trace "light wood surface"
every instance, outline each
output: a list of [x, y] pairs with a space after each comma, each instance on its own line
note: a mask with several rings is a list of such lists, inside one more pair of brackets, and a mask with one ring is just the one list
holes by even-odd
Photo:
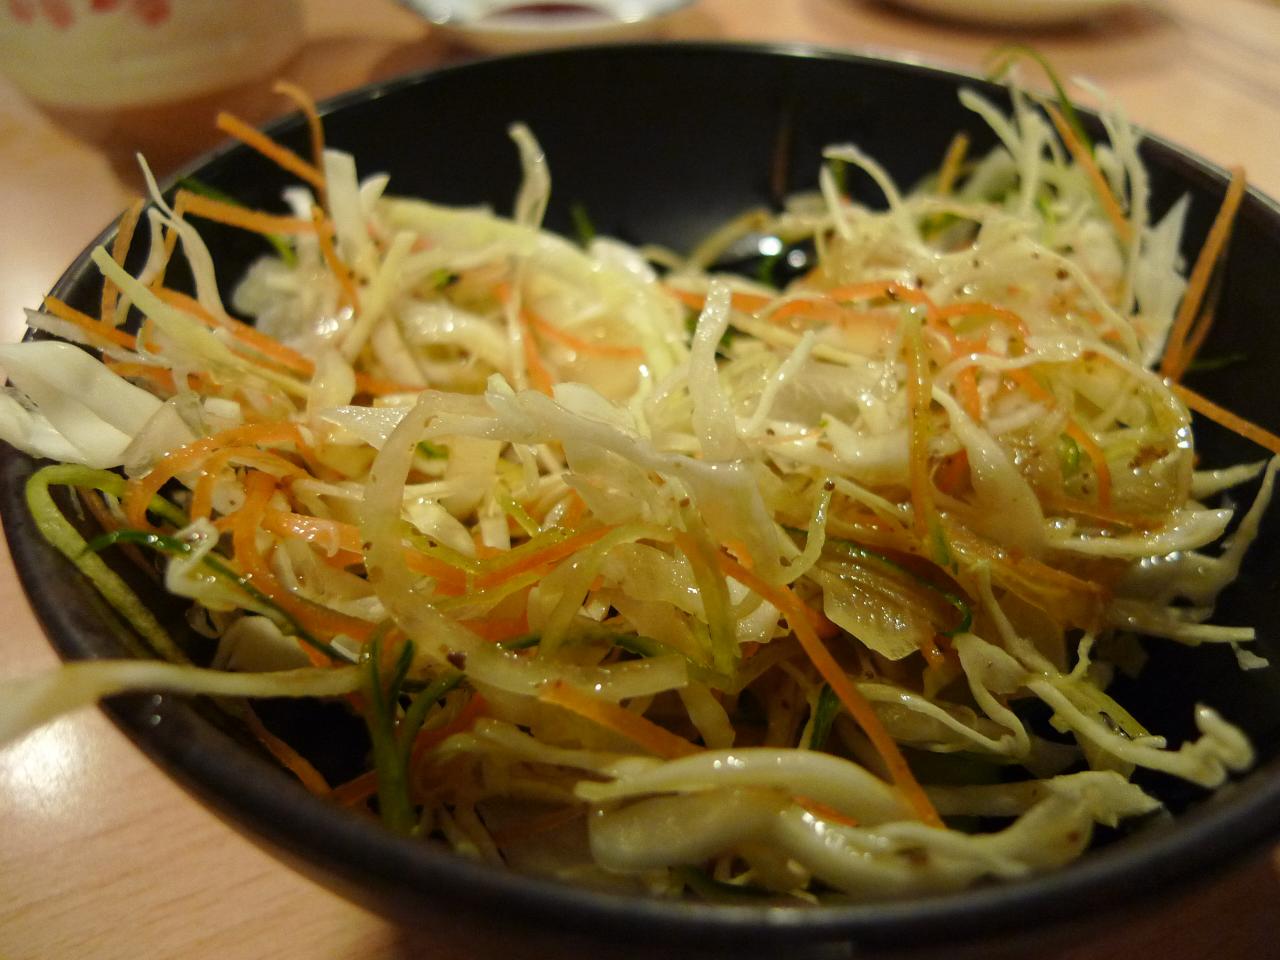
[[[97, 711], [84, 711], [0, 751], [0, 958], [8, 960], [108, 960], [112, 958], [225, 958], [451, 960], [426, 939], [406, 933], [314, 886], [261, 852], [192, 801], [137, 752]], [[946, 24], [859, 0], [704, 0], [666, 29], [670, 37], [799, 41], [907, 56], [973, 70], [998, 41], [1028, 38], [1069, 74], [1087, 74], [1115, 94], [1138, 122], [1223, 164], [1242, 163], [1263, 191], [1280, 196], [1280, 7], [1269, 0], [1168, 0], [1063, 30], [1026, 35]], [[62, 270], [140, 188], [128, 158], [141, 147], [161, 174], [217, 141], [210, 121], [220, 105], [260, 121], [285, 108], [260, 85], [179, 107], [92, 117], [43, 113], [0, 79], [0, 339], [15, 339], [23, 332], [23, 307], [36, 305]], [[1100, 940], [1035, 952], [1059, 960], [1100, 960], [1159, 950], [1162, 960], [1280, 957], [1280, 888], [1273, 855], [1260, 850], [1258, 861], [1171, 903], [1154, 917], [1121, 919]], [[283, 73], [321, 98], [378, 78], [465, 58], [404, 11], [380, 0], [308, 0], [306, 45]], [[33, 672], [56, 663], [12, 573], [7, 553], [0, 553], [0, 677]]]

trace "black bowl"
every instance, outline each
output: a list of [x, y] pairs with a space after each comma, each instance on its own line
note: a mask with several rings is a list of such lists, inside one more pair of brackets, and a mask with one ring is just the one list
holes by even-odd
[[[937, 946], [953, 954], [958, 943], [1032, 935], [1168, 893], [1175, 885], [1210, 876], [1280, 835], [1280, 669], [1240, 672], [1229, 650], [1156, 645], [1144, 684], [1128, 692], [1138, 717], [1175, 736], [1187, 733], [1193, 703], [1209, 702], [1251, 733], [1261, 759], [1255, 771], [1212, 797], [1153, 780], [1178, 817], [1114, 840], [1067, 869], [1035, 879], [913, 901], [810, 909], [722, 906], [619, 897], [486, 868], [399, 838], [312, 796], [198, 704], [169, 697], [119, 697], [107, 707], [118, 724], [168, 772], [230, 821], [303, 871], [373, 909], [426, 928], [442, 942], [457, 939], [471, 954], [552, 955], [583, 948], [591, 956], [708, 951], [835, 956], [861, 949]], [[363, 172], [388, 171], [394, 192], [509, 210], [520, 172], [505, 129], [515, 119], [528, 122], [547, 150], [555, 183], [548, 225], [568, 232], [572, 205], [580, 202], [603, 232], [686, 248], [717, 220], [815, 183], [823, 145], [854, 140], [907, 185], [934, 168], [955, 130], [967, 129], [979, 151], [993, 141], [985, 126], [957, 103], [956, 90], [968, 84], [1005, 103], [1004, 91], [972, 78], [918, 66], [800, 48], [671, 45], [572, 50], [471, 64], [394, 82], [340, 97], [324, 106], [329, 143], [354, 152]], [[1274, 389], [1280, 325], [1264, 322], [1280, 296], [1280, 207], [1252, 191], [1239, 214], [1210, 354], [1247, 353], [1248, 359], [1224, 371], [1195, 374], [1190, 385], [1271, 429], [1280, 428]], [[67, 658], [118, 656], [126, 652], [120, 626], [94, 593], [39, 537], [24, 506], [22, 486], [34, 463], [11, 451], [0, 466], [0, 503], [17, 570], [54, 645]], [[1144, 145], [1157, 216], [1185, 192], [1193, 198], [1185, 242], [1188, 259], [1197, 251], [1225, 189], [1224, 171], [1154, 137]], [[1220, 620], [1259, 626], [1261, 652], [1278, 658], [1280, 542], [1273, 516], [1238, 582], [1222, 599]], [[202, 181], [255, 206], [278, 210], [284, 178], [275, 166], [246, 149], [229, 146], [191, 168]], [[218, 263], [225, 294], [263, 248], [252, 235], [211, 227], [204, 231]], [[75, 305], [92, 309], [101, 283], [85, 254], [60, 279], [53, 293]], [[1223, 464], [1260, 457], [1249, 443], [1202, 423], [1202, 462]], [[296, 118], [277, 123], [270, 133], [304, 151], [306, 132]]]

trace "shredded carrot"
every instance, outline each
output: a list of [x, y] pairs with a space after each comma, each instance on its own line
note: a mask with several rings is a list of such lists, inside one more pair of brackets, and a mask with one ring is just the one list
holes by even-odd
[[218, 129], [239, 140], [288, 171], [309, 183], [322, 193], [325, 188], [325, 180], [322, 171], [292, 151], [273, 140], [235, 115], [223, 111], [218, 114], [215, 122]]
[[1235, 217], [1245, 192], [1246, 178], [1243, 169], [1237, 167], [1232, 169], [1232, 177], [1224, 198], [1191, 273], [1171, 331], [1160, 367], [1161, 374], [1176, 380], [1180, 379], [1206, 337], [1212, 322], [1212, 312], [1207, 312], [1203, 320], [1193, 332], [1193, 326], [1216, 266], [1225, 250], [1231, 234]]
[[[836, 324], [843, 326], [864, 326], [893, 327], [897, 318], [883, 314], [852, 311], [837, 302], [842, 299], [870, 299], [854, 297], [844, 298], [836, 296], [836, 291], [813, 290], [804, 292], [803, 296], [783, 304], [769, 314], [768, 321], [773, 322], [795, 319], [805, 319]], [[731, 297], [731, 308], [746, 313], [757, 314], [774, 302], [775, 298], [736, 290]], [[705, 305], [706, 295], [668, 286], [666, 290], [683, 304], [693, 309], [701, 310]]]
[[1275, 434], [1229, 411], [1199, 394], [1177, 383], [1171, 385], [1173, 390], [1189, 408], [1277, 455], [1280, 455], [1280, 437]]
[[[165, 230], [162, 256], [158, 268], [151, 282], [152, 287], [158, 287], [163, 285], [166, 271], [174, 253], [179, 236], [178, 231], [171, 226]], [[172, 212], [175, 219], [182, 220], [186, 211], [188, 198], [194, 195], [190, 191], [180, 190], [176, 196], [172, 206]]]
[[[1067, 421], [1065, 432], [1086, 454], [1094, 471], [1098, 488], [1097, 493], [1099, 511], [1110, 511], [1112, 491], [1112, 478], [1110, 468], [1103, 451], [1094, 439], [1073, 417]], [[1053, 407], [1056, 402], [1052, 395], [1036, 381], [1033, 375], [1027, 369], [1011, 369], [1004, 373], [1018, 384], [1035, 400]]]
[[480, 694], [475, 692], [452, 720], [438, 728], [422, 730], [415, 738], [411, 756], [415, 762], [425, 754], [455, 734], [467, 731], [482, 717], [488, 712], [488, 701]]
[[1056, 405], [1056, 401], [1052, 394], [1042, 386], [1026, 368], [1013, 368], [1004, 372], [1007, 377], [1014, 381], [1028, 393], [1034, 401], [1051, 406]]
[[832, 806], [803, 795], [797, 795], [793, 797], [795, 803], [818, 818], [848, 827], [859, 827], [858, 821]]
[[584, 531], [554, 543], [543, 549], [520, 556], [514, 561], [485, 572], [476, 578], [476, 586], [480, 589], [486, 589], [504, 583], [521, 574], [544, 568], [548, 568], [599, 540], [614, 528], [609, 526], [605, 526]]
[[[138, 198], [123, 212], [111, 249], [111, 256], [118, 264], [123, 265], [130, 249], [139, 219], [145, 207], [145, 200]], [[116, 327], [115, 315], [119, 292], [115, 283], [109, 278], [104, 278], [100, 310], [100, 320], [107, 326]]]
[[529, 322], [522, 311], [520, 318], [520, 324], [522, 331], [521, 339], [525, 364], [531, 385], [540, 392], [548, 395], [552, 394], [555, 380], [540, 354]]
[[196, 300], [188, 295], [166, 287], [157, 287], [153, 292], [164, 302], [192, 316], [211, 329], [224, 329], [233, 334], [238, 341], [291, 373], [307, 376], [314, 372], [314, 364], [311, 360], [251, 326], [229, 317], [216, 318]]
[[667, 759], [675, 759], [696, 754], [701, 748], [638, 714], [610, 701], [584, 693], [561, 681], [556, 681], [543, 688], [539, 695], [539, 701], [561, 707], [615, 733], [637, 745], [650, 754]]
[[148, 504], [164, 485], [178, 473], [200, 466], [213, 452], [226, 447], [253, 444], [292, 444], [302, 451], [308, 448], [298, 427], [291, 423], [259, 423], [239, 426], [185, 445], [163, 457], [147, 475], [130, 481], [123, 503], [125, 513], [131, 524], [137, 529], [152, 529], [146, 515]]
[[334, 801], [343, 806], [354, 806], [370, 798], [377, 791], [377, 779], [375, 771], [369, 770], [333, 789], [330, 795]]
[[[357, 526], [330, 519], [267, 509], [262, 518], [262, 527], [279, 536], [294, 537], [340, 554], [344, 563], [363, 563], [363, 541]], [[406, 549], [404, 553], [405, 562], [409, 569], [434, 577], [440, 592], [449, 595], [459, 595], [466, 590], [466, 576], [464, 571], [414, 550]]]
[[871, 742], [884, 761], [894, 782], [923, 822], [933, 826], [942, 826], [941, 820], [932, 804], [911, 771], [899, 747], [882, 724], [870, 703], [861, 693], [813, 630], [808, 617], [804, 613], [805, 606], [788, 587], [770, 584], [738, 563], [726, 554], [720, 553], [717, 558], [724, 573], [755, 592], [779, 609], [808, 657]]
[[[228, 316], [217, 319], [192, 297], [167, 287], [158, 287], [153, 291], [163, 301], [192, 315], [209, 328], [225, 330], [232, 334], [244, 347], [273, 362], [288, 372], [308, 378], [314, 375], [315, 365], [312, 359], [290, 348], [252, 326]], [[356, 386], [362, 392], [373, 396], [400, 393], [418, 393], [422, 388], [357, 373]]]
[[[233, 516], [232, 531], [233, 555], [241, 573], [251, 581], [254, 587], [287, 612], [310, 631], [325, 637], [343, 633], [363, 644], [373, 634], [374, 625], [299, 597], [281, 584], [258, 548], [257, 537], [270, 500], [276, 489], [276, 478], [259, 471], [250, 471], [245, 478], [245, 502]], [[308, 646], [304, 649], [319, 667], [329, 663], [325, 655]]]
[[[731, 305], [733, 309], [748, 313], [754, 313], [771, 303], [773, 298], [761, 295], [735, 291], [731, 297]], [[687, 307], [693, 309], [700, 310], [704, 308], [707, 294], [694, 292], [671, 286], [665, 286], [666, 291]]]
[[183, 200], [185, 213], [231, 226], [262, 234], [293, 235], [313, 233], [316, 229], [312, 221], [293, 217], [252, 210], [180, 189], [178, 197]]
[[323, 125], [314, 100], [302, 87], [285, 80], [279, 80], [273, 86], [273, 91], [290, 98], [307, 119], [312, 155], [313, 168], [321, 175], [322, 182], [317, 187], [322, 198], [327, 188], [324, 178], [324, 136]]
[[571, 491], [569, 497], [569, 504], [564, 513], [560, 525], [567, 528], [572, 528], [578, 525], [587, 512], [587, 506], [585, 501], [577, 491]]
[[[472, 727], [476, 721], [487, 712], [487, 703], [481, 695], [475, 694], [463, 707], [452, 721], [438, 728], [421, 731], [415, 739], [412, 756], [415, 761], [430, 750], [456, 733], [464, 732]], [[331, 795], [333, 800], [344, 806], [355, 806], [371, 798], [377, 789], [376, 771], [370, 770], [335, 788]]]
[[956, 182], [969, 147], [969, 137], [965, 132], [959, 131], [954, 135], [947, 148], [939, 173], [936, 191], [940, 196], [948, 196], [952, 191]]
[[321, 773], [304, 757], [286, 742], [269, 731], [251, 708], [246, 706], [242, 718], [253, 735], [286, 769], [290, 770], [311, 793], [320, 796], [328, 796], [332, 794], [332, 789]]
[[938, 488], [951, 496], [958, 496], [967, 484], [970, 477], [969, 461], [966, 450], [962, 450], [945, 458], [935, 473], [935, 481]]
[[529, 625], [527, 616], [523, 614], [519, 617], [493, 618], [459, 621], [459, 624], [483, 639], [495, 643], [499, 643], [524, 636], [529, 633]]
[[1112, 480], [1110, 469], [1103, 451], [1091, 435], [1073, 419], [1067, 422], [1065, 432], [1086, 454], [1093, 468], [1097, 484], [1097, 497], [1099, 505], [1103, 510], [1109, 510], [1111, 503]]
[[1111, 187], [1089, 150], [1079, 139], [1055, 105], [1045, 102], [1044, 107], [1061, 139], [1077, 164], [1087, 175], [1104, 210], [1121, 240], [1128, 242], [1132, 239], [1133, 229]]
[[44, 309], [53, 316], [75, 325], [99, 340], [134, 351], [138, 349], [136, 338], [123, 330], [94, 318], [74, 308], [57, 298], [49, 296], [44, 299]]
[[637, 359], [643, 359], [644, 353], [640, 348], [587, 341], [563, 330], [531, 311], [525, 311], [526, 322], [540, 335], [578, 353], [597, 356]]
[[[103, 364], [111, 371], [124, 378], [148, 381], [161, 391], [171, 394], [177, 391], [176, 381], [172, 371], [167, 368], [144, 363], [122, 362], [116, 361], [109, 358], [103, 358]], [[188, 383], [192, 382], [192, 375], [188, 375]]]
[[839, 286], [826, 291], [827, 295], [838, 301], [859, 301], [886, 298], [892, 301], [904, 301], [925, 307], [930, 314], [935, 314], [938, 308], [932, 299], [922, 291], [893, 280], [875, 281]]
[[328, 268], [338, 282], [346, 305], [357, 315], [361, 312], [359, 296], [351, 269], [341, 260], [333, 243], [333, 225], [325, 219], [319, 207], [313, 206], [311, 213], [312, 223], [317, 236], [321, 254]]

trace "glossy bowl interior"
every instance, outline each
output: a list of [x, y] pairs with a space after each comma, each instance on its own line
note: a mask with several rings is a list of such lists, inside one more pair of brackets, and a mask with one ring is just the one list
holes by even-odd
[[[1189, 732], [1192, 704], [1207, 702], [1247, 729], [1260, 750], [1258, 769], [1211, 798], [1154, 776], [1145, 780], [1178, 815], [1116, 838], [1064, 871], [1019, 882], [915, 901], [805, 909], [675, 903], [613, 896], [489, 869], [393, 836], [308, 794], [209, 710], [176, 698], [137, 696], [112, 700], [109, 712], [142, 749], [222, 816], [312, 876], [384, 914], [429, 927], [430, 936], [467, 943], [468, 955], [552, 955], [583, 948], [592, 956], [644, 954], [679, 946], [748, 954], [845, 955], [847, 948], [938, 947], [948, 953], [961, 941], [1037, 934], [1057, 920], [1077, 922], [1211, 874], [1280, 835], [1280, 670], [1240, 672], [1230, 651], [1156, 644], [1144, 681], [1122, 694], [1140, 720], [1176, 738]], [[809, 49], [672, 45], [570, 50], [460, 66], [347, 95], [325, 105], [329, 143], [354, 152], [363, 173], [389, 172], [393, 192], [509, 210], [520, 172], [506, 126], [517, 119], [529, 123], [547, 152], [554, 182], [548, 225], [569, 232], [571, 205], [583, 204], [601, 232], [687, 249], [709, 226], [743, 209], [815, 184], [823, 145], [854, 140], [908, 186], [936, 166], [955, 130], [967, 128], [980, 151], [993, 137], [955, 98], [958, 86], [982, 82], [922, 67]], [[1230, 253], [1218, 323], [1206, 355], [1248, 354], [1229, 369], [1192, 375], [1190, 385], [1274, 430], [1280, 427], [1274, 384], [1280, 358], [1280, 325], [1266, 322], [1280, 297], [1280, 207], [1252, 192], [1243, 205]], [[23, 505], [22, 484], [34, 465], [11, 450], [0, 465], [0, 506], [18, 570], [53, 644], [69, 659], [123, 654], [122, 628], [92, 591], [37, 535]], [[1279, 658], [1280, 523], [1273, 511], [1240, 579], [1222, 598], [1220, 622], [1257, 625], [1262, 653]], [[1185, 250], [1193, 257], [1224, 192], [1222, 170], [1152, 138], [1145, 147], [1157, 217], [1183, 192], [1193, 197]], [[281, 173], [249, 150], [229, 147], [192, 168], [201, 180], [254, 206], [280, 210]], [[251, 236], [212, 225], [203, 231], [219, 266], [225, 296], [264, 246]], [[1207, 424], [1200, 426], [1203, 465], [1260, 459], [1260, 450]], [[92, 309], [101, 284], [85, 255], [72, 265], [53, 292], [75, 305]], [[340, 770], [353, 748], [341, 732], [306, 746], [322, 769]], [[295, 118], [271, 132], [305, 151], [305, 132]], [[870, 183], [853, 183], [873, 203]], [[176, 623], [180, 612], [155, 597]]]

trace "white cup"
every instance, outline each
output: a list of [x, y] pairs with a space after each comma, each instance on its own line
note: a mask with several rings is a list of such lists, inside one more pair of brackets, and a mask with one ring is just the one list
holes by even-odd
[[0, 67], [25, 94], [44, 105], [83, 112], [149, 106], [189, 99], [271, 75], [300, 48], [304, 33], [301, 0], [9, 0], [0, 4]]

